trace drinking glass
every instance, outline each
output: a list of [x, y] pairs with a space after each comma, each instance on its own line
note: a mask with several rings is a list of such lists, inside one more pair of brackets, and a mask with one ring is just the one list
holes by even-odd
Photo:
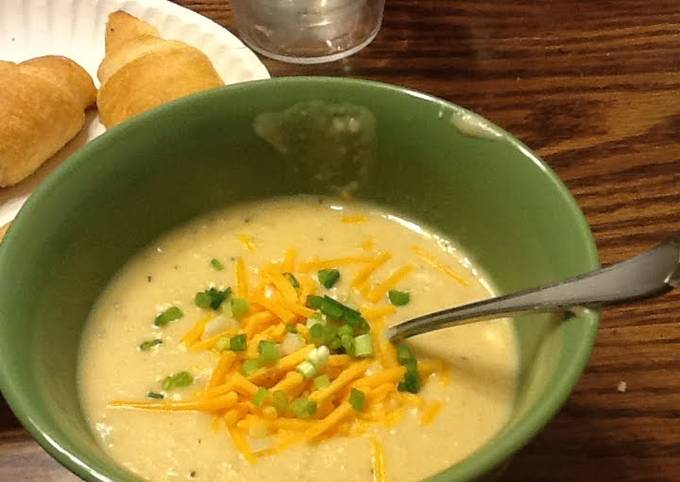
[[370, 43], [376, 36], [381, 26], [385, 0], [230, 0], [239, 33], [243, 41], [255, 51], [274, 59], [292, 63], [310, 64], [334, 61], [356, 53]]

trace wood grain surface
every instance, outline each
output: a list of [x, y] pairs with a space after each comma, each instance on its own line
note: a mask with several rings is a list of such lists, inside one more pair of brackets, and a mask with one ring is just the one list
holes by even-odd
[[[612, 263], [650, 247], [673, 233], [680, 233], [680, 1], [670, 0], [388, 0], [383, 28], [373, 44], [355, 56], [335, 63], [304, 67], [265, 61], [273, 76], [294, 75], [337, 75], [381, 80], [427, 92], [475, 110], [510, 131], [539, 153], [571, 189], [587, 217], [596, 238], [603, 263]], [[680, 481], [680, 290], [663, 298], [605, 312], [593, 357], [577, 388], [557, 417], [516, 457], [502, 480], [517, 482], [552, 481]], [[0, 407], [0, 481], [68, 481], [77, 479], [42, 452], [2, 403]], [[226, 0], [188, 0], [179, 2], [233, 30], [233, 19]], [[616, 390], [620, 381], [626, 381], [626, 392]]]

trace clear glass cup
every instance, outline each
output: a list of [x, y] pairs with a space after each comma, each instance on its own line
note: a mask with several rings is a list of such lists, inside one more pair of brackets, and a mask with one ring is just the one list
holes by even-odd
[[327, 62], [337, 60], [356, 53], [370, 43], [376, 36], [381, 26], [385, 0], [230, 0], [239, 33], [243, 41], [254, 50], [268, 57], [286, 62], [308, 64]]

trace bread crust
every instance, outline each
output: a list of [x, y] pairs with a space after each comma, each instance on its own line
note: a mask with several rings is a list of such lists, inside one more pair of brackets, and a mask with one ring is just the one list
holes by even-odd
[[221, 86], [223, 82], [207, 56], [199, 50], [182, 42], [162, 38], [154, 27], [122, 11], [111, 13], [107, 24], [106, 39], [106, 55], [97, 72], [102, 85], [98, 94], [97, 103], [101, 120], [106, 127], [112, 127], [129, 118], [173, 100], [201, 91]]
[[17, 63], [0, 61], [0, 116], [3, 120], [0, 124], [0, 187], [11, 186], [26, 178], [57, 152], [82, 129], [85, 119], [85, 110], [96, 101], [96, 89], [88, 73], [74, 61], [62, 56], [44, 56]]

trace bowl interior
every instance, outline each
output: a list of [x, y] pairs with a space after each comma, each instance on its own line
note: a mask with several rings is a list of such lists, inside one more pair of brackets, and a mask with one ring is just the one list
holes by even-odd
[[[329, 194], [329, 186], [304, 170], [293, 171], [296, 160], [256, 135], [254, 121], [262, 113], [280, 111], [296, 103], [313, 99], [354, 104], [368, 109], [375, 118], [375, 135], [368, 148], [376, 163], [359, 184], [356, 197], [389, 207], [438, 229], [462, 245], [485, 270], [502, 293], [590, 270], [598, 264], [590, 232], [571, 196], [549, 169], [509, 135], [491, 125], [481, 138], [478, 131], [456, 127], [456, 119], [477, 120], [472, 114], [442, 101], [381, 84], [358, 81], [317, 78], [293, 78], [249, 83], [200, 94], [154, 111], [107, 133], [78, 152], [40, 187], [21, 212], [0, 250], [0, 382], [4, 395], [25, 426], [50, 453], [82, 477], [93, 480], [137, 480], [111, 461], [96, 444], [80, 411], [75, 374], [80, 333], [92, 305], [113, 274], [137, 251], [166, 230], [205, 212], [238, 201], [300, 192]], [[545, 316], [530, 316], [515, 322], [521, 354], [521, 371], [515, 413], [509, 426], [492, 442], [461, 463], [435, 477], [439, 480], [466, 480], [490, 471], [523, 445], [545, 423], [565, 399], [587, 361], [597, 325], [597, 314], [586, 313], [562, 323]], [[340, 173], [350, 179], [356, 174], [351, 167]]]

